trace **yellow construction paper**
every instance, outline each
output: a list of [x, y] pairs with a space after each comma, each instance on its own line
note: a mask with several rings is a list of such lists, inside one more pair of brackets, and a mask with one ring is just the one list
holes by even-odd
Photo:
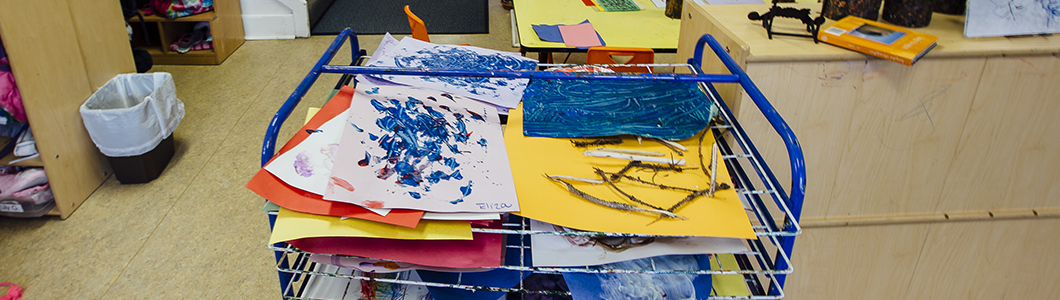
[[[575, 148], [569, 139], [531, 137], [523, 136], [522, 117], [522, 105], [510, 111], [508, 127], [504, 135], [520, 207], [519, 215], [554, 224], [582, 230], [639, 234], [705, 236], [735, 238], [755, 238], [748, 216], [737, 195], [733, 189], [718, 191], [713, 198], [700, 197], [676, 210], [676, 214], [689, 219], [683, 220], [666, 218], [649, 225], [659, 214], [621, 211], [592, 203], [570, 193], [564, 185], [546, 178], [545, 174], [592, 178], [599, 178], [594, 173], [593, 166], [608, 172], [618, 172], [629, 162], [621, 159], [589, 157], [582, 154], [587, 148]], [[653, 177], [653, 173], [646, 171], [630, 172], [626, 174], [661, 184], [697, 189], [705, 189], [710, 180], [699, 167], [697, 136], [678, 142], [689, 149], [682, 158], [688, 162], [687, 167], [698, 168], [679, 173], [667, 172]], [[667, 209], [691, 193], [681, 191], [669, 191], [626, 181], [617, 183], [621, 189], [643, 201]], [[605, 184], [596, 185], [567, 180], [580, 190], [601, 199], [645, 207], [630, 201]], [[624, 144], [609, 147], [673, 153], [670, 149], [654, 141], [646, 140], [638, 144], [636, 137], [624, 136]], [[704, 161], [710, 161], [710, 146], [715, 141], [709, 133], [704, 140]], [[726, 168], [719, 166], [717, 180], [732, 185]]]
[[[727, 275], [712, 275], [712, 296], [731, 297], [749, 297], [751, 295], [744, 277], [739, 274], [731, 274]], [[734, 266], [739, 266], [733, 254], [717, 254], [716, 259], [710, 260], [711, 264], [711, 270], [722, 270], [721, 265], [725, 265], [727, 270], [735, 270]]]
[[310, 237], [359, 237], [416, 240], [471, 240], [472, 236], [470, 223], [466, 221], [455, 221], [421, 220], [416, 228], [410, 228], [354, 218], [348, 218], [343, 220], [339, 217], [317, 215], [297, 212], [285, 209], [281, 207], [278, 214], [270, 239], [270, 243], [274, 243]]

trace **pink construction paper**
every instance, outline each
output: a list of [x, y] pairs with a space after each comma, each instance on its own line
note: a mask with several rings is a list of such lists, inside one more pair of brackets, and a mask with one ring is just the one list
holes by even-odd
[[[322, 254], [329, 254], [346, 255], [397, 261], [426, 266], [453, 268], [499, 267], [502, 261], [503, 245], [503, 235], [487, 233], [473, 233], [473, 240], [401, 240], [377, 238], [342, 237], [320, 237], [306, 238], [287, 241], [291, 245], [305, 251]], [[500, 222], [493, 222], [491, 228], [500, 228]]]
[[571, 47], [585, 47], [602, 46], [595, 30], [591, 23], [582, 23], [574, 25], [564, 25], [558, 26], [562, 37], [566, 46]]

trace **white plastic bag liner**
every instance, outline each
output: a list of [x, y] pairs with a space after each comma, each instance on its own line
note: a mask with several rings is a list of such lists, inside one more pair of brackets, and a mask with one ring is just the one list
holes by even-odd
[[84, 124], [92, 140], [104, 155], [111, 157], [124, 157], [141, 155], [153, 149], [176, 129], [185, 113], [183, 103], [176, 97], [174, 81], [171, 74], [162, 72], [139, 74], [121, 74], [112, 79], [93, 94], [80, 108]]

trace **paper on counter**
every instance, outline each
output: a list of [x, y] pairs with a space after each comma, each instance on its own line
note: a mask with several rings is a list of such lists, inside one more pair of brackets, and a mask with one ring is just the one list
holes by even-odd
[[559, 26], [559, 30], [562, 36], [564, 44], [568, 47], [588, 47], [601, 46], [603, 45], [596, 31], [591, 23], [582, 23], [574, 25], [563, 25]]

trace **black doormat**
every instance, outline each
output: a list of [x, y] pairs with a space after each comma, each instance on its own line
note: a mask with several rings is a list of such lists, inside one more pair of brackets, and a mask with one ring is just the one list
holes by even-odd
[[381, 0], [335, 0], [311, 30], [312, 35], [328, 35], [337, 34], [347, 27], [351, 27], [356, 34], [410, 34], [411, 30], [404, 9], [405, 4], [409, 5], [412, 12], [425, 22], [429, 34], [482, 34], [489, 33], [488, 0], [407, 0], [403, 1]]

